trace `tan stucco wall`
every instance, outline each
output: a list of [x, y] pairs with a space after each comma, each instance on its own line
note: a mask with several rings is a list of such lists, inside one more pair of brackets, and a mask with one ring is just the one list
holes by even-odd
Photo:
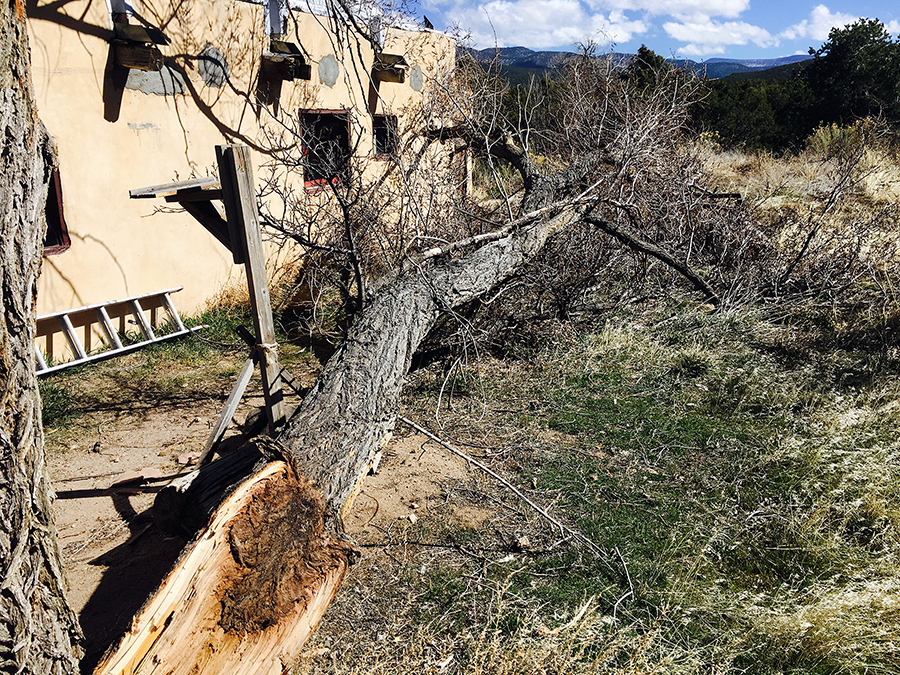
[[[104, 121], [104, 77], [112, 23], [103, 0], [73, 0], [57, 10], [32, 12], [30, 23], [34, 79], [40, 115], [58, 144], [65, 212], [73, 246], [64, 254], [46, 258], [39, 287], [38, 312], [44, 313], [182, 285], [186, 290], [173, 297], [181, 313], [192, 314], [227, 283], [243, 283], [240, 269], [232, 265], [229, 253], [187, 214], [156, 212], [166, 206], [162, 200], [129, 200], [128, 189], [215, 173], [215, 145], [235, 140], [265, 147], [264, 126], [280, 127], [272, 108], [259, 108], [254, 99], [259, 56], [266, 44], [262, 7], [232, 0], [214, 0], [158, 6], [135, 3], [135, 12], [149, 23], [161, 27], [171, 43], [161, 47], [162, 53], [191, 69], [186, 94], [161, 96], [125, 88], [117, 121]], [[312, 80], [284, 83], [280, 103], [281, 121], [294, 119], [299, 108], [351, 109], [360, 134], [357, 155], [368, 156], [372, 151], [370, 101], [376, 102], [375, 112], [401, 115], [423, 98], [409, 84], [381, 83], [373, 98], [368, 77], [375, 56], [370, 46], [344, 34], [339, 41], [323, 17], [296, 13], [291, 21], [291, 39], [298, 41], [312, 58]], [[388, 30], [384, 53], [403, 53], [411, 65], [419, 65], [428, 79], [453, 66], [455, 44], [439, 33]], [[209, 42], [228, 57], [230, 86], [208, 87], [198, 75], [192, 58]], [[334, 55], [341, 66], [339, 79], [331, 88], [319, 81], [317, 63], [328, 55]], [[253, 163], [259, 178], [266, 157], [256, 152]]]

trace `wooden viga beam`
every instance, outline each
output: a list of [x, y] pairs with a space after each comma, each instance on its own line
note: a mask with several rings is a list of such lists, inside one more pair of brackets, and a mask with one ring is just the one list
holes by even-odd
[[324, 499], [316, 486], [292, 471], [284, 461], [271, 462], [235, 490], [220, 506], [207, 526], [138, 615], [117, 647], [108, 652], [96, 669], [94, 675], [184, 675], [215, 674], [242, 675], [281, 675], [295, 660], [333, 598], [348, 567], [356, 554], [352, 546], [328, 534], [324, 526]]

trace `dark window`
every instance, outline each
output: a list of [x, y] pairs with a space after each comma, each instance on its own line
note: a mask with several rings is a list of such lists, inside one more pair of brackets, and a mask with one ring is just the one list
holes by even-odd
[[398, 143], [397, 120], [396, 116], [382, 115], [377, 115], [373, 117], [373, 135], [374, 151], [377, 156], [387, 156], [394, 155], [398, 148]]
[[70, 247], [71, 243], [64, 216], [62, 193], [59, 169], [55, 168], [52, 172], [45, 209], [47, 228], [44, 243], [43, 255], [54, 255], [62, 253]]
[[349, 118], [347, 112], [330, 112], [317, 111], [301, 113], [301, 127], [303, 154], [304, 180], [307, 186], [332, 184], [346, 177], [350, 159], [350, 147]]

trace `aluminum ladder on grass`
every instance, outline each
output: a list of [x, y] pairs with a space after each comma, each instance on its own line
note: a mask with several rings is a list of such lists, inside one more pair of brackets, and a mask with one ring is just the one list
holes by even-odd
[[[180, 291], [184, 287], [176, 287], [164, 290], [52, 313], [38, 317], [35, 347], [38, 376], [46, 375], [72, 366], [96, 362], [139, 350], [147, 345], [162, 342], [193, 333], [201, 327], [187, 329], [172, 302], [170, 294]], [[64, 356], [66, 360], [55, 364], [54, 336], [63, 334], [68, 351]], [[129, 325], [137, 326], [138, 334], [136, 341], [127, 339]], [[160, 324], [158, 318], [160, 308], [168, 315], [168, 322]], [[98, 351], [92, 350], [92, 341], [95, 336], [101, 344]], [[77, 333], [77, 328], [83, 328], [83, 340]], [[118, 320], [118, 328], [113, 324], [114, 320]]]

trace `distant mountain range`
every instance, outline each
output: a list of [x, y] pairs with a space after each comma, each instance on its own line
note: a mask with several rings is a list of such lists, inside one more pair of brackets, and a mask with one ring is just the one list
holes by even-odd
[[[487, 62], [498, 59], [502, 69], [509, 79], [515, 84], [527, 82], [533, 77], [540, 77], [575, 54], [569, 52], [551, 51], [534, 51], [525, 47], [506, 47], [477, 50], [466, 50], [477, 60]], [[807, 55], [795, 55], [773, 59], [750, 59], [746, 60], [714, 58], [701, 62], [684, 59], [667, 59], [679, 67], [692, 70], [698, 74], [714, 80], [739, 73], [753, 73], [795, 64], [811, 58]], [[608, 53], [603, 57], [626, 64], [635, 55], [619, 53]]]

